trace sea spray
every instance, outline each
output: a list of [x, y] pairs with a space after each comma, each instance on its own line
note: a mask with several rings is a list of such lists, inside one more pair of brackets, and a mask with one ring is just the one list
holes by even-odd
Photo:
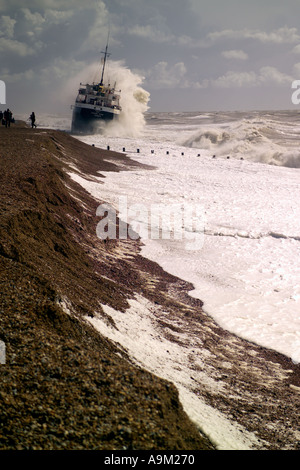
[[120, 103], [122, 108], [122, 112], [119, 116], [118, 120], [114, 120], [106, 124], [102, 129], [105, 135], [116, 137], [138, 137], [143, 129], [145, 124], [144, 114], [148, 108], [148, 102], [150, 98], [150, 94], [145, 90], [141, 86], [143, 79], [139, 74], [133, 72], [126, 67], [123, 62], [117, 62], [111, 61], [107, 71], [107, 80], [111, 83], [116, 83], [116, 88], [121, 91]]

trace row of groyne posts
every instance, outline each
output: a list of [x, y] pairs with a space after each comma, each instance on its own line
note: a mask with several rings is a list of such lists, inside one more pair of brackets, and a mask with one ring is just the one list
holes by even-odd
[[[136, 153], [140, 153], [140, 149], [138, 147], [136, 150]], [[107, 150], [110, 151], [111, 149], [109, 145], [107, 145]], [[123, 152], [126, 152], [126, 148], [124, 146], [122, 149]], [[170, 154], [169, 150], [167, 150], [166, 153], [166, 155], [168, 155]], [[151, 153], [152, 154], [156, 153], [155, 152], [152, 148]], [[184, 156], [184, 152], [182, 150], [181, 155], [182, 156]], [[199, 157], [202, 155], [199, 153], [198, 152], [197, 157]], [[212, 155], [212, 158], [216, 158], [216, 155]], [[132, 149], [131, 151], [130, 149], [129, 153], [133, 153]], [[230, 159], [230, 156], [225, 157], [228, 159]], [[243, 157], [239, 158], [242, 160], [243, 160]], [[96, 145], [92, 144], [93, 147]], [[118, 151], [116, 150], [115, 150], [116, 152]]]
[[[136, 153], [140, 153], [140, 149], [138, 147], [136, 150]], [[108, 151], [111, 150], [109, 145], [107, 145], [107, 149]], [[126, 152], [126, 148], [124, 146], [122, 150], [124, 152]], [[151, 153], [152, 154], [156, 153], [155, 152], [152, 148]], [[169, 150], [167, 150], [166, 153], [166, 155], [169, 155]], [[181, 155], [184, 156], [184, 152], [181, 152]], [[196, 156], [200, 157], [201, 156], [200, 153]], [[133, 151], [129, 151], [129, 153], [133, 153]]]

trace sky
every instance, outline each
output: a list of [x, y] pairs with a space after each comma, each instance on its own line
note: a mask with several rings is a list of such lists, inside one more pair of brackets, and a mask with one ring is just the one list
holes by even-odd
[[167, 111], [213, 111], [294, 109], [298, 106], [291, 102], [293, 80], [300, 80], [300, 0], [294, 0], [199, 0], [0, 0], [0, 78], [6, 85], [6, 104], [16, 113], [35, 112], [68, 113], [76, 95], [83, 72], [94, 70], [95, 75], [100, 74], [102, 54], [109, 34], [110, 61], [121, 62], [122, 66], [141, 77], [141, 86], [150, 93], [149, 109], [154, 112]]

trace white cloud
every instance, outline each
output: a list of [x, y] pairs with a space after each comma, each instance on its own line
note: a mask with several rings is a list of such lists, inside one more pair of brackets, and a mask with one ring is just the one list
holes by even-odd
[[128, 31], [129, 35], [136, 36], [142, 38], [147, 39], [153, 42], [164, 43], [168, 43], [174, 40], [174, 36], [172, 35], [165, 34], [164, 32], [159, 30], [151, 25], [142, 26], [138, 25], [131, 27]]
[[154, 66], [146, 75], [148, 83], [154, 88], [172, 88], [182, 86], [185, 79], [186, 72], [186, 68], [183, 62], [179, 62], [172, 66], [169, 66], [167, 62], [161, 61]]
[[223, 88], [232, 88], [251, 87], [256, 86], [258, 82], [256, 73], [252, 71], [248, 72], [241, 72], [229, 71], [222, 76], [221, 76], [216, 79], [211, 81], [212, 87]]
[[16, 40], [11, 39], [7, 39], [2, 37], [0, 39], [0, 51], [1, 53], [5, 53], [7, 55], [15, 55], [20, 57], [24, 57], [35, 54], [36, 50], [28, 45]]
[[37, 36], [39, 35], [48, 28], [54, 25], [58, 25], [63, 23], [67, 23], [74, 15], [74, 10], [69, 10], [63, 11], [59, 10], [47, 9], [41, 13], [36, 11], [32, 11], [28, 8], [23, 8], [20, 10], [24, 18], [19, 17], [17, 25], [18, 27], [18, 32], [22, 34], [22, 30], [25, 31], [27, 36]]
[[169, 65], [166, 61], [162, 61], [157, 63], [153, 68], [142, 74], [146, 76], [147, 85], [153, 89], [174, 89], [176, 88], [181, 89], [186, 88], [195, 89], [206, 88], [210, 82], [207, 79], [202, 82], [192, 81], [189, 76], [187, 72], [187, 68], [183, 62], [179, 62], [173, 65]]
[[10, 39], [13, 38], [14, 32], [14, 27], [17, 21], [9, 16], [3, 15], [0, 18], [0, 36], [3, 36]]
[[300, 63], [298, 63], [294, 64], [294, 66], [295, 74], [296, 78], [300, 78]]
[[106, 43], [108, 34], [109, 26], [109, 15], [105, 5], [103, 2], [100, 2], [95, 10], [91, 9], [92, 16], [91, 18], [92, 22], [87, 28], [86, 32], [87, 32], [86, 36], [81, 45], [80, 50], [84, 52], [97, 51], [98, 54], [102, 49]]
[[47, 24], [57, 24], [64, 23], [71, 19], [72, 18], [74, 14], [74, 10], [70, 10], [62, 11], [60, 10], [46, 9], [44, 17]]
[[211, 86], [219, 88], [239, 88], [246, 87], [244, 88], [255, 87], [265, 85], [290, 85], [293, 79], [292, 77], [279, 71], [276, 67], [266, 66], [265, 67], [261, 67], [258, 73], [251, 71], [247, 72], [247, 71], [240, 72], [230, 71], [214, 80], [211, 80]]
[[259, 79], [261, 83], [271, 84], [282, 85], [286, 85], [284, 84], [290, 85], [293, 79], [291, 76], [281, 72], [277, 69], [274, 67], [269, 66], [265, 66], [260, 69], [260, 72]]
[[264, 31], [246, 29], [240, 30], [226, 29], [226, 30], [210, 33], [207, 35], [208, 39], [214, 41], [226, 39], [254, 39], [264, 43], [283, 44], [299, 42], [300, 38], [297, 28], [290, 28], [285, 26], [273, 31], [268, 33]]
[[222, 56], [227, 59], [242, 60], [247, 60], [248, 58], [248, 56], [244, 51], [240, 50], [227, 50], [229, 51], [224, 51], [222, 52]]
[[34, 71], [32, 69], [28, 69], [28, 70], [18, 73], [14, 73], [12, 74], [8, 72], [10, 71], [4, 70], [1, 76], [6, 83], [10, 85], [14, 83], [17, 83], [26, 81], [30, 81], [34, 79], [36, 75]]
[[299, 44], [293, 48], [292, 53], [299, 54], [300, 54], [300, 44]]
[[170, 45], [186, 47], [190, 47], [194, 48], [201, 47], [203, 41], [196, 41], [191, 37], [185, 34], [181, 35], [175, 35], [169, 32], [164, 32], [163, 30], [156, 27], [148, 24], [143, 26], [139, 25], [131, 26], [127, 31], [129, 35], [134, 36], [141, 38], [146, 39], [154, 43], [168, 44]]
[[39, 28], [45, 21], [44, 17], [39, 13], [37, 12], [32, 13], [29, 9], [30, 8], [22, 8], [21, 10], [24, 16], [25, 20], [26, 20], [34, 26]]
[[192, 38], [191, 37], [186, 35], [182, 35], [177, 38], [178, 45], [181, 46], [197, 47], [201, 46], [201, 43], [200, 43], [196, 41]]
[[164, 24], [162, 27], [155, 25], [150, 24], [142, 25], [137, 24], [137, 25], [127, 27], [126, 32], [129, 36], [136, 36], [134, 37], [145, 39], [153, 43], [157, 43], [175, 46], [176, 47], [180, 47], [194, 49], [206, 47], [208, 46], [207, 41], [202, 38], [197, 37], [197, 38], [191, 36], [187, 34], [179, 34], [176, 30], [174, 35]]

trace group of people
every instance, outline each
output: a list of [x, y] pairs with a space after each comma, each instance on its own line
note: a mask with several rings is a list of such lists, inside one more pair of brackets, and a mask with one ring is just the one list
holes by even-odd
[[[6, 127], [10, 127], [10, 124], [15, 122], [13, 115], [10, 109], [8, 107], [3, 113], [0, 109], [0, 123]], [[31, 127], [37, 127], [36, 123], [36, 119], [35, 114], [36, 113], [32, 112], [29, 118], [29, 119], [31, 123]]]
[[12, 113], [8, 107], [4, 112], [0, 111], [0, 122], [2, 122], [2, 125], [5, 125], [5, 127], [10, 127], [11, 122], [14, 122], [14, 119]]

